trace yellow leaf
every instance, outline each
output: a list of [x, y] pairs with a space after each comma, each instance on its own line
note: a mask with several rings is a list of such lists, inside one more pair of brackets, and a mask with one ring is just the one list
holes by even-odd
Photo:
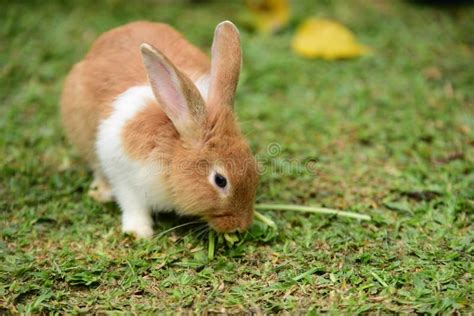
[[296, 53], [308, 58], [321, 58], [331, 60], [356, 57], [367, 54], [371, 51], [367, 46], [357, 43], [356, 39], [351, 31], [343, 25], [333, 20], [325, 19], [309, 18], [299, 26], [296, 33], [293, 38], [292, 47]]
[[277, 31], [287, 25], [289, 18], [289, 6], [287, 0], [247, 0], [246, 5], [249, 11], [250, 15], [251, 22], [258, 32], [263, 33], [272, 33]]

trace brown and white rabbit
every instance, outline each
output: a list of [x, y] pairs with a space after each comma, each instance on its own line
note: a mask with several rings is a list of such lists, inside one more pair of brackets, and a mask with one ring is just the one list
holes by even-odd
[[239, 33], [235, 25], [228, 21], [220, 23], [216, 28], [212, 45], [211, 60], [169, 25], [139, 21], [116, 28], [101, 35], [83, 60], [74, 66], [66, 79], [61, 101], [62, 120], [69, 139], [88, 162], [94, 173], [94, 178], [89, 195], [100, 201], [116, 200], [122, 209], [122, 230], [145, 238], [153, 236], [152, 211], [164, 211], [175, 210], [178, 214], [199, 216], [208, 222], [211, 227], [220, 232], [242, 231], [249, 227], [253, 218], [253, 207], [258, 179], [256, 162], [238, 127], [233, 111], [234, 97], [241, 66], [241, 53]]

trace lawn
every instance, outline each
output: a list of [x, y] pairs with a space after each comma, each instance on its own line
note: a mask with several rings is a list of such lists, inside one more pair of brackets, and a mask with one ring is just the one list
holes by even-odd
[[[185, 226], [147, 241], [138, 241], [120, 232], [120, 211], [115, 204], [100, 205], [86, 195], [92, 176], [65, 138], [59, 122], [58, 102], [63, 80], [70, 67], [84, 55], [96, 37], [104, 31], [133, 20], [146, 19], [170, 23], [208, 53], [215, 25], [226, 18], [238, 22], [245, 5], [238, 1], [162, 1], [81, 1], [79, 6], [70, 1], [9, 1], [1, 4], [0, 17], [0, 313], [86, 313], [116, 311], [139, 313], [158, 311], [234, 312], [337, 311], [349, 314], [364, 312], [440, 313], [474, 313], [474, 45], [474, 7], [438, 7], [416, 2], [383, 0], [293, 1], [291, 25], [275, 36], [259, 35], [241, 27], [244, 64], [235, 107], [243, 130], [263, 167], [256, 202], [323, 206], [370, 215], [372, 221], [283, 211], [261, 211], [279, 225], [276, 233], [258, 224], [239, 246], [217, 245], [214, 260], [207, 260], [207, 233], [198, 226]], [[292, 52], [289, 45], [297, 25], [307, 16], [331, 17], [347, 25], [363, 43], [374, 49], [371, 56], [336, 62], [303, 59]], [[158, 233], [190, 220], [160, 215], [155, 228]]]

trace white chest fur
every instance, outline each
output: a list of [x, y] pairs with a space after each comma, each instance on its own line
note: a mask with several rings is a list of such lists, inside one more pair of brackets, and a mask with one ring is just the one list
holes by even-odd
[[109, 181], [114, 194], [124, 213], [130, 208], [134, 211], [142, 212], [154, 210], [161, 211], [172, 209], [173, 205], [168, 194], [161, 174], [162, 166], [157, 162], [132, 160], [124, 150], [122, 139], [122, 131], [125, 124], [144, 108], [151, 101], [155, 99], [150, 86], [137, 86], [129, 89], [116, 98], [113, 104], [113, 112], [108, 118], [102, 121], [99, 127], [96, 144], [96, 148], [102, 170]]

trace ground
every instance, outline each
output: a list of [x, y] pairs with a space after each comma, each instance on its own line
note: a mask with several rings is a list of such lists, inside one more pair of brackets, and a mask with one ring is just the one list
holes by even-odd
[[[63, 80], [70, 67], [84, 55], [95, 38], [104, 31], [132, 20], [143, 19], [168, 22], [208, 52], [215, 24], [224, 19], [238, 20], [245, 5], [238, 1], [157, 2], [112, 0], [71, 2], [63, 1], [20, 1], [1, 4], [0, 23], [0, 312], [84, 312], [129, 311], [137, 313], [165, 310], [280, 312], [284, 311], [397, 312], [474, 312], [474, 270], [473, 223], [474, 205], [474, 7], [434, 7], [426, 1], [293, 1], [291, 25], [275, 36], [265, 36], [241, 28], [244, 56], [244, 66], [235, 106], [241, 126], [264, 168], [258, 190], [257, 203], [286, 203], [323, 206], [372, 215], [372, 222], [280, 211], [265, 211], [279, 226], [277, 235], [255, 234], [236, 247], [218, 246], [213, 260], [207, 261], [207, 234], [199, 234], [194, 226], [184, 227], [149, 241], [136, 241], [120, 232], [120, 210], [113, 204], [102, 205], [88, 198], [87, 191], [93, 177], [66, 140], [59, 122], [58, 102]], [[306, 16], [328, 17], [340, 21], [354, 31], [359, 41], [373, 48], [373, 55], [351, 60], [333, 62], [303, 59], [292, 52], [289, 43], [297, 25]], [[184, 221], [171, 216], [157, 219], [156, 232], [162, 232]]]

